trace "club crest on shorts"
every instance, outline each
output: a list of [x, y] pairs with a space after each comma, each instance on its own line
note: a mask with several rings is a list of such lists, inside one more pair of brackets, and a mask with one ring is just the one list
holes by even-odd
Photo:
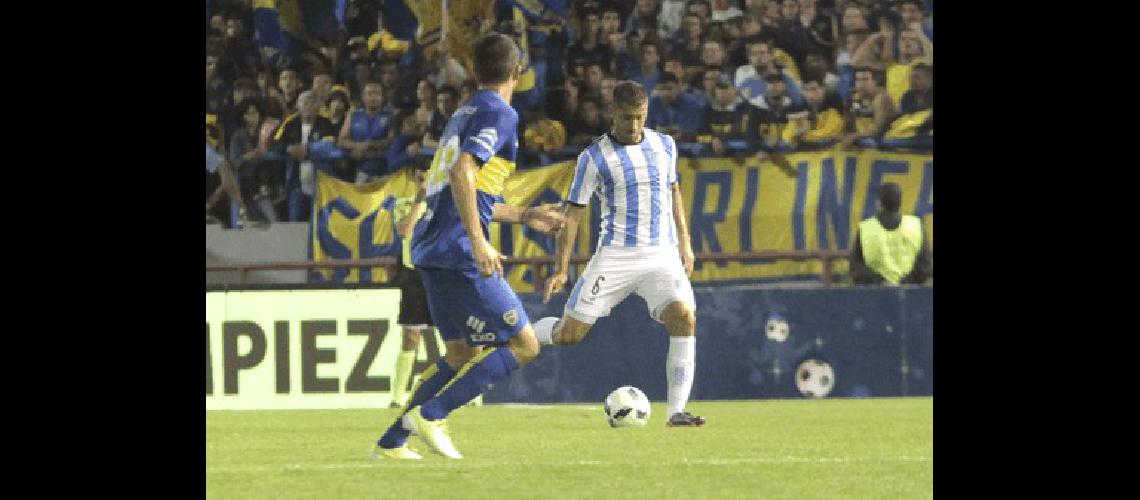
[[512, 327], [516, 325], [518, 321], [518, 314], [515, 309], [511, 309], [506, 312], [502, 315], [503, 320], [507, 325]]

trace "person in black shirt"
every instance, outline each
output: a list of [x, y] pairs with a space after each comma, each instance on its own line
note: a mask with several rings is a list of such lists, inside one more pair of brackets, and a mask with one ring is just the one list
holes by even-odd
[[910, 77], [911, 87], [903, 95], [900, 101], [900, 106], [899, 110], [900, 114], [908, 114], [917, 112], [923, 110], [933, 108], [933, 73], [932, 66], [922, 63], [914, 65]]
[[581, 147], [585, 147], [595, 139], [609, 130], [609, 126], [602, 117], [601, 110], [601, 101], [597, 96], [587, 95], [580, 98], [579, 111], [570, 124], [567, 131], [568, 140], [567, 144]]
[[661, 31], [658, 21], [658, 13], [660, 10], [660, 0], [637, 0], [635, 7], [626, 20], [625, 33], [637, 32], [641, 36], [643, 40], [650, 35], [658, 36]]
[[429, 123], [427, 131], [423, 140], [423, 146], [433, 148], [438, 146], [438, 141], [441, 137], [448, 121], [457, 108], [459, 95], [457, 89], [450, 85], [444, 84], [439, 87], [435, 97], [435, 111]]
[[348, 115], [348, 113], [352, 106], [348, 92], [343, 86], [338, 85], [332, 87], [328, 98], [327, 105], [329, 113], [329, 119], [334, 129], [339, 131]]
[[601, 43], [601, 18], [596, 11], [587, 11], [584, 15], [582, 32], [578, 40], [568, 48], [566, 60], [566, 74], [575, 77], [583, 77], [586, 66], [595, 62], [605, 68], [610, 67], [613, 57], [612, 51], [608, 45]]
[[[700, 21], [700, 17], [694, 14], [686, 14], [682, 22], [682, 28], [670, 48], [670, 54], [680, 58], [684, 65], [694, 72], [703, 66], [702, 55], [703, 26]], [[686, 75], [677, 75], [683, 78], [692, 78], [692, 74]]]
[[725, 30], [725, 41], [726, 65], [735, 71], [735, 68], [748, 63], [746, 55], [745, 38], [743, 28], [743, 17], [735, 17], [724, 22]]
[[[258, 141], [263, 114], [260, 105], [253, 99], [243, 100], [237, 107], [234, 113], [240, 115], [242, 121], [230, 128], [231, 135], [227, 152], [228, 160], [236, 175], [244, 199], [258, 200], [263, 190], [266, 196], [269, 192], [268, 181], [268, 172], [261, 168], [261, 163], [258, 159], [260, 153], [257, 149]], [[274, 214], [261, 214], [261, 219], [272, 219]]]
[[602, 8], [600, 35], [601, 43], [610, 44], [613, 49], [609, 35], [613, 33], [623, 33], [622, 29], [621, 15], [617, 7], [611, 4]]
[[828, 52], [838, 47], [839, 20], [832, 15], [829, 9], [822, 11], [817, 7], [815, 0], [801, 0], [799, 21], [806, 29], [810, 43], [809, 47], [811, 50]]
[[244, 15], [238, 12], [230, 12], [226, 16], [224, 36], [225, 40], [225, 54], [233, 66], [236, 77], [250, 77], [254, 75], [260, 59], [259, 53], [252, 42], [252, 37], [246, 32], [244, 19]]
[[315, 167], [309, 156], [309, 145], [321, 141], [336, 141], [337, 131], [333, 129], [330, 121], [318, 114], [319, 104], [311, 92], [307, 91], [298, 96], [298, 112], [288, 117], [279, 127], [275, 134], [270, 150], [279, 155], [287, 155], [291, 161], [287, 164], [286, 177], [286, 188], [288, 195], [288, 218], [289, 222], [308, 221], [313, 195], [315, 191]]
[[686, 8], [686, 13], [696, 15], [700, 20], [702, 27], [708, 24], [711, 18], [712, 12], [711, 3], [707, 0], [688, 0]]
[[600, 95], [601, 91], [601, 83], [607, 74], [603, 67], [597, 63], [590, 63], [587, 67], [584, 76], [584, 93], [589, 94]]
[[719, 39], [710, 39], [703, 42], [702, 49], [702, 56], [703, 70], [714, 70], [726, 72], [730, 69], [727, 64], [727, 54], [725, 50], [724, 45]]
[[297, 104], [296, 100], [302, 89], [300, 78], [296, 69], [292, 68], [285, 68], [280, 71], [277, 81], [277, 87], [281, 94], [281, 99], [287, 114], [294, 114], [297, 110]]
[[806, 108], [801, 104], [796, 103], [787, 95], [784, 77], [781, 73], [776, 72], [765, 77], [767, 86], [765, 95], [758, 101], [756, 122], [753, 128], [755, 132], [755, 137], [762, 153], [784, 153], [793, 151], [793, 140], [796, 130], [795, 126], [789, 121], [798, 117], [806, 117]]
[[706, 106], [704, 114], [705, 120], [701, 134], [711, 136], [710, 143], [713, 155], [720, 157], [748, 152], [750, 148], [748, 139], [750, 127], [754, 118], [754, 111], [749, 103], [740, 99], [729, 77], [722, 75], [715, 85], [714, 96]]
[[243, 119], [238, 109], [246, 100], [256, 97], [258, 92], [257, 86], [255, 82], [248, 78], [239, 78], [234, 83], [231, 94], [222, 108], [219, 118], [221, 122], [222, 129], [226, 131], [227, 136], [231, 136], [233, 132], [243, 127]]
[[845, 124], [842, 112], [842, 104], [837, 95], [827, 92], [823, 82], [823, 77], [814, 72], [806, 72], [803, 81], [803, 90], [807, 113], [806, 118], [796, 124], [795, 145], [796, 149], [800, 151], [820, 149], [833, 146], [841, 135]]
[[778, 22], [775, 34], [777, 45], [798, 62], [802, 62], [805, 54], [812, 43], [808, 28], [802, 24], [798, 0], [784, 0], [781, 5], [782, 19]]
[[913, 68], [910, 75], [911, 88], [902, 95], [898, 115], [880, 142], [880, 147], [895, 148], [933, 148], [933, 84], [932, 67], [923, 63], [918, 63]]
[[219, 75], [220, 56], [213, 54], [206, 54], [206, 114], [219, 115], [222, 111], [227, 96], [228, 90], [225, 83]]

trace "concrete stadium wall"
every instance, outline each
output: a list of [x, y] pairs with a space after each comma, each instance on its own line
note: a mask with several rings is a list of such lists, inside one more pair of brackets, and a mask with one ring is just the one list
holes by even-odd
[[[227, 230], [218, 225], [206, 225], [206, 262], [256, 262], [279, 261], [302, 261], [308, 259], [306, 242], [309, 232], [309, 223], [275, 223], [265, 230]], [[249, 272], [249, 283], [305, 283], [307, 278], [305, 270], [279, 270]], [[206, 285], [237, 283], [238, 277], [236, 272], [206, 272]]]
[[[710, 287], [696, 290], [697, 314], [697, 357], [692, 399], [803, 398], [794, 381], [795, 371], [802, 361], [815, 358], [830, 364], [834, 371], [834, 386], [827, 397], [873, 397], [933, 395], [933, 288], [804, 288]], [[486, 396], [485, 402], [549, 403], [554, 402], [601, 402], [612, 389], [628, 384], [641, 388], [653, 401], [666, 401], [665, 362], [669, 339], [664, 326], [650, 320], [644, 300], [633, 295], [606, 317], [599, 320], [583, 343], [570, 347], [547, 346], [537, 360], [497, 385]], [[543, 316], [561, 316], [566, 293], [544, 305], [539, 294], [520, 294], [532, 322]], [[787, 323], [787, 337], [770, 338], [765, 329], [769, 321]]]

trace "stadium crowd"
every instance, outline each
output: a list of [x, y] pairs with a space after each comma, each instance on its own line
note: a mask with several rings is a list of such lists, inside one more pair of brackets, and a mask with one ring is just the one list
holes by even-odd
[[[520, 117], [519, 169], [571, 159], [609, 126], [614, 84], [627, 78], [641, 83], [651, 95], [647, 126], [675, 137], [682, 155], [780, 160], [783, 153], [833, 147], [928, 151], [933, 148], [933, 0], [571, 0], [564, 19], [528, 18], [513, 0], [496, 0], [493, 18], [484, 17], [476, 30], [510, 33], [524, 51], [524, 70], [512, 102]], [[416, 19], [402, 0], [349, 0], [337, 35], [300, 43], [291, 59], [270, 53], [258, 45], [251, 1], [216, 0], [207, 2], [206, 85], [207, 164], [215, 150], [229, 169], [251, 220], [308, 221], [316, 168], [349, 182], [364, 183], [431, 159], [449, 116], [476, 88], [470, 68], [433, 39], [416, 38]], [[207, 223], [233, 222], [228, 204], [216, 203], [225, 188], [222, 176], [207, 171]]]

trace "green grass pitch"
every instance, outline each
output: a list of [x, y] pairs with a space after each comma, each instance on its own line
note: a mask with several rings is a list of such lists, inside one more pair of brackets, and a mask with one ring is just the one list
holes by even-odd
[[426, 456], [422, 461], [367, 460], [370, 447], [398, 410], [271, 411], [208, 411], [206, 419], [206, 498], [735, 498], [802, 499], [808, 498], [913, 499], [933, 497], [933, 398], [894, 398], [691, 402], [688, 409], [709, 419], [704, 428], [665, 428], [665, 404], [654, 404], [649, 425], [643, 428], [612, 429], [607, 425], [600, 405], [489, 406], [461, 408], [448, 419], [454, 442], [466, 458], [456, 461], [432, 454], [418, 438], [411, 437], [412, 447]]

